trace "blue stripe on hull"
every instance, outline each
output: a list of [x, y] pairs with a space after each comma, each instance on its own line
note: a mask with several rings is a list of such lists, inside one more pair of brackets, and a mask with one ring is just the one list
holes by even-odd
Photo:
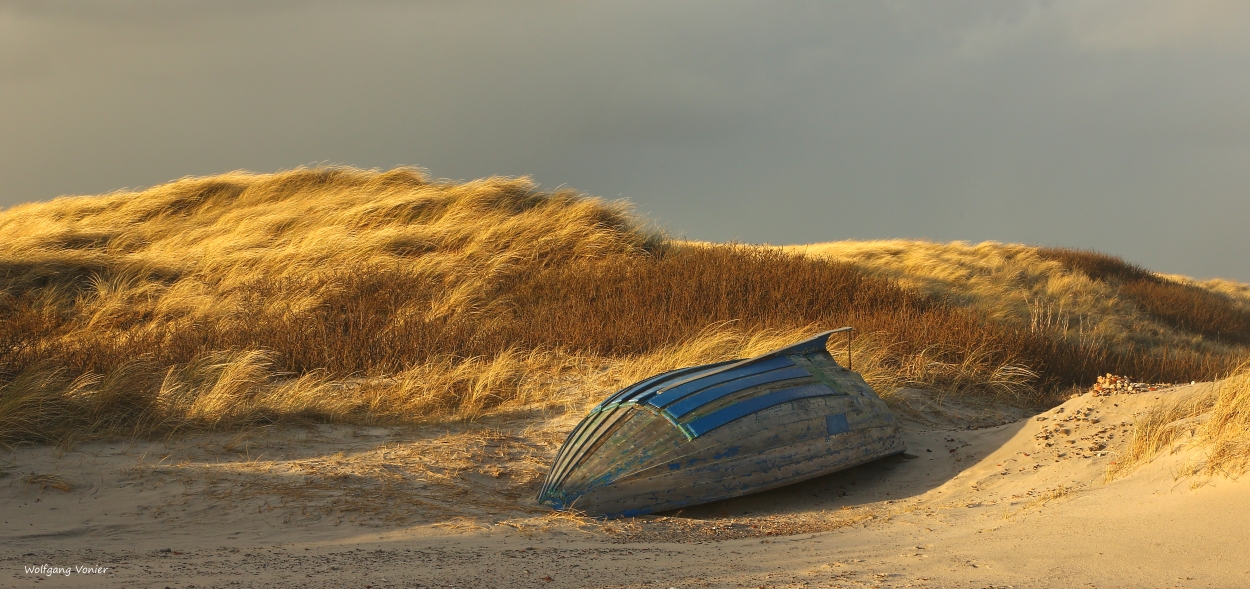
[[678, 369], [656, 375], [622, 389], [599, 404], [595, 409], [601, 409], [615, 403], [626, 403], [641, 394], [645, 394], [661, 387], [669, 382], [700, 373], [710, 372], [720, 367], [737, 361], [731, 361]]
[[810, 377], [810, 373], [802, 367], [793, 366], [774, 370], [741, 378], [700, 391], [668, 406], [665, 410], [675, 418], [679, 418], [718, 399], [750, 387], [771, 382]]
[[704, 376], [698, 376], [666, 389], [662, 390], [651, 396], [647, 397], [641, 395], [637, 397], [638, 402], [643, 402], [659, 408], [664, 408], [698, 391], [736, 379], [772, 370], [794, 366], [795, 362], [784, 356], [753, 363]]
[[740, 418], [756, 413], [768, 408], [798, 399], [812, 397], [837, 395], [834, 391], [825, 384], [815, 384], [777, 390], [761, 396], [748, 399], [694, 420], [686, 424], [686, 428], [695, 436], [700, 436]]

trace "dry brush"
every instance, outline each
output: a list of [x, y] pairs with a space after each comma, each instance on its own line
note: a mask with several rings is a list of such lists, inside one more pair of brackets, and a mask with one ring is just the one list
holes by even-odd
[[1242, 349], [1229, 344], [1150, 346], [1127, 341], [1066, 337], [1010, 319], [1015, 310], [974, 304], [917, 287], [904, 276], [871, 271], [850, 261], [740, 245], [692, 246], [650, 232], [623, 207], [571, 192], [542, 192], [526, 179], [493, 178], [462, 184], [431, 180], [413, 169], [374, 172], [343, 168], [318, 168], [263, 175], [240, 173], [183, 180], [141, 191], [59, 199], [0, 211], [0, 371], [0, 443], [59, 442], [122, 435], [149, 436], [295, 420], [370, 423], [408, 423], [448, 418], [469, 419], [504, 410], [583, 407], [617, 386], [666, 368], [749, 355], [826, 328], [853, 324], [858, 330], [855, 365], [884, 393], [903, 384], [939, 389], [951, 394], [993, 396], [1013, 403], [1044, 403], [1069, 386], [1086, 384], [1103, 371], [1174, 382], [1226, 374]]

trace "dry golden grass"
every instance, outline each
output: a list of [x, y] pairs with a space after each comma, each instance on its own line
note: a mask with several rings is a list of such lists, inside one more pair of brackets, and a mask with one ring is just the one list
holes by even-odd
[[1114, 287], [1119, 295], [1130, 301], [1148, 316], [1180, 333], [1188, 333], [1218, 345], [1250, 345], [1250, 313], [1240, 307], [1235, 297], [1205, 289], [1195, 283], [1173, 281], [1116, 257], [1092, 251], [1060, 248], [1041, 248], [1037, 252], [1045, 258], [1061, 262], [1067, 268]]
[[1042, 259], [1031, 246], [990, 242], [971, 244], [962, 242], [940, 243], [910, 240], [889, 240], [885, 241], [838, 242], [786, 247], [810, 256], [849, 262], [872, 274], [897, 280], [908, 287], [975, 309], [996, 320], [1040, 330], [1056, 331], [1088, 341], [1119, 340], [1136, 318], [1134, 313], [1103, 284], [1066, 270], [1060, 263]]
[[[489, 414], [528, 410], [579, 411], [616, 388], [665, 369], [756, 354], [831, 327], [856, 326], [855, 367], [886, 396], [896, 387], [912, 386], [1027, 405], [1052, 401], [1058, 392], [1108, 371], [1156, 381], [1210, 378], [1227, 372], [1241, 351], [1178, 334], [1161, 350], [1115, 346], [1111, 334], [1138, 325], [1119, 299], [1097, 281], [1013, 247], [898, 243], [881, 259], [916, 258], [907, 264], [844, 262], [777, 249], [728, 245], [688, 247], [650, 232], [623, 207], [570, 192], [543, 193], [527, 180], [494, 178], [461, 184], [432, 181], [410, 168], [381, 172], [323, 167], [260, 175], [239, 172], [206, 178], [189, 178], [141, 191], [59, 199], [0, 211], [0, 408], [0, 444], [57, 443], [122, 436], [153, 437], [287, 421], [386, 424], [478, 419]], [[1041, 301], [1068, 306], [1043, 318]], [[1005, 257], [1029, 259], [1026, 277]], [[1033, 302], [1008, 286], [1028, 283]], [[977, 285], [961, 299], [960, 282]]]
[[1132, 435], [1125, 449], [1108, 471], [1107, 479], [1114, 479], [1133, 471], [1141, 465], [1153, 459], [1166, 449], [1172, 448], [1173, 444], [1184, 437], [1196, 434], [1201, 424], [1198, 419], [1210, 410], [1213, 398], [1209, 392], [1201, 392], [1178, 399], [1162, 402], [1135, 417]]
[[1179, 441], [1192, 440], [1201, 450], [1199, 456], [1185, 468], [1187, 474], [1220, 475], [1235, 478], [1250, 470], [1250, 364], [1246, 364], [1227, 378], [1202, 391], [1177, 400], [1160, 403], [1136, 418], [1132, 437], [1125, 452], [1108, 472], [1109, 480], [1124, 475], [1169, 449], [1175, 450]]
[[[850, 263], [875, 276], [888, 277], [912, 288], [978, 311], [994, 319], [1082, 344], [1148, 347], [1162, 349], [1205, 349], [1228, 353], [1250, 342], [1250, 285], [1217, 279], [1200, 282], [1183, 276], [1157, 275], [1118, 259], [1093, 252], [990, 242], [971, 244], [963, 242], [939, 243], [911, 240], [837, 242], [785, 247], [786, 251]], [[1205, 305], [1218, 309], [1208, 321], [1171, 312], [1193, 313]], [[1224, 326], [1223, 338], [1215, 331]]]
[[[463, 184], [433, 183], [411, 169], [377, 173], [346, 169], [319, 169], [264, 175], [237, 173], [203, 179], [187, 179], [140, 192], [68, 198], [16, 207], [0, 214], [0, 229], [8, 238], [0, 247], [0, 282], [14, 327], [43, 329], [42, 339], [13, 342], [44, 348], [25, 352], [39, 356], [57, 355], [85, 368], [103, 368], [138, 349], [186, 361], [212, 343], [200, 327], [212, 324], [218, 340], [231, 330], [255, 328], [248, 320], [286, 315], [306, 316], [344, 301], [345, 289], [364, 289], [382, 305], [392, 296], [407, 304], [389, 310], [394, 321], [450, 323], [462, 316], [507, 313], [509, 300], [501, 292], [514, 277], [572, 260], [641, 252], [653, 238], [636, 230], [622, 208], [572, 193], [541, 194], [527, 180], [489, 179]], [[346, 309], [339, 323], [369, 320], [352, 314], [377, 309]], [[416, 289], [423, 297], [404, 297], [398, 288]], [[381, 276], [393, 279], [389, 284], [370, 279]]]
[[41, 491], [51, 488], [66, 492], [73, 491], [74, 485], [60, 476], [54, 473], [46, 474], [35, 474], [24, 478], [23, 481], [28, 484], [39, 486]]
[[1198, 280], [1182, 275], [1158, 273], [1160, 278], [1183, 284], [1194, 286], [1214, 294], [1222, 295], [1232, 302], [1239, 309], [1250, 311], [1250, 284], [1217, 278], [1204, 280]]
[[1250, 468], [1250, 366], [1245, 366], [1231, 377], [1222, 381], [1216, 391], [1210, 416], [1200, 430], [1200, 435], [1206, 450], [1200, 472], [1210, 475], [1219, 474], [1231, 477], [1241, 476]]
[[149, 362], [128, 363], [102, 377], [92, 372], [71, 378], [65, 369], [29, 369], [0, 388], [0, 441], [12, 444], [27, 440], [46, 440], [68, 445], [77, 441], [113, 437], [151, 437], [182, 432], [203, 432], [285, 421], [328, 422], [378, 425], [473, 419], [490, 412], [529, 409], [583, 410], [610, 392], [652, 374], [682, 366], [759, 354], [810, 334], [811, 330], [743, 332], [727, 328], [710, 330], [685, 342], [648, 353], [614, 358], [534, 351], [523, 354], [509, 349], [490, 359], [440, 357], [388, 376], [331, 378], [324, 370], [295, 376], [275, 370], [266, 354], [254, 351], [208, 353], [184, 364], [165, 367]]

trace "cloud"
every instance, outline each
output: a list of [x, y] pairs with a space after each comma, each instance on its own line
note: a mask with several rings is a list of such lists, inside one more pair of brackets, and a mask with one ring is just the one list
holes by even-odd
[[1055, 6], [1074, 44], [1086, 50], [1109, 51], [1198, 48], [1209, 49], [1245, 48], [1246, 43], [1245, 33], [1250, 29], [1250, 4], [1235, 0], [1121, 0], [1109, 2], [1088, 2], [1068, 0]]
[[952, 55], [966, 59], [987, 59], [1035, 43], [1053, 43], [1073, 51], [1098, 53], [1191, 50], [1211, 51], [1244, 50], [1250, 42], [1250, 3], [1234, 0], [1109, 0], [1094, 2], [1083, 0], [1059, 0], [1014, 5], [1014, 10], [983, 11], [990, 15], [964, 25], [955, 24], [951, 35], [955, 40]]
[[88, 4], [44, 0], [0, 3], [0, 129], [9, 141], [0, 142], [0, 206], [62, 194], [91, 193], [240, 168], [265, 171], [322, 161], [376, 167], [415, 163], [449, 179], [522, 174], [614, 198], [627, 197], [679, 233], [701, 239], [783, 242], [889, 237], [1046, 242], [1104, 249], [1161, 270], [1250, 277], [1247, 237], [1234, 226], [1246, 216], [1250, 117], [1243, 106], [1250, 99], [1248, 7], [1226, 2], [967, 0], [941, 3], [916, 0], [759, 2], [754, 0], [502, 3], [467, 0], [277, 0], [260, 4], [238, 0], [133, 0]]

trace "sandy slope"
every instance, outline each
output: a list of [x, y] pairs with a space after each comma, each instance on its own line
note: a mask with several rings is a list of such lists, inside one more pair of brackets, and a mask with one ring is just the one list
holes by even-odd
[[[1187, 394], [1193, 386], [1148, 394], [1077, 398], [1041, 416], [985, 427], [987, 417], [974, 411], [934, 410], [915, 396], [907, 431], [910, 459], [898, 457], [772, 492], [692, 509], [675, 516], [599, 524], [549, 516], [528, 506], [532, 474], [526, 474], [525, 435], [498, 434], [485, 454], [500, 456], [494, 468], [433, 473], [421, 460], [452, 460], [436, 452], [467, 433], [348, 428], [293, 430], [244, 441], [209, 437], [169, 444], [86, 445], [64, 454], [48, 448], [21, 449], [9, 456], [10, 474], [0, 481], [0, 586], [269, 587], [861, 587], [1250, 587], [1250, 485], [1221, 479], [1176, 481], [1172, 473], [1191, 453], [1185, 446], [1120, 480], [1104, 484], [1105, 469], [1124, 440], [1134, 413], [1165, 396]], [[24, 573], [25, 565], [110, 567], [106, 574], [37, 575]], [[27, 475], [53, 473], [76, 486], [68, 492], [26, 483]], [[390, 470], [406, 467], [422, 476], [399, 476]]]

